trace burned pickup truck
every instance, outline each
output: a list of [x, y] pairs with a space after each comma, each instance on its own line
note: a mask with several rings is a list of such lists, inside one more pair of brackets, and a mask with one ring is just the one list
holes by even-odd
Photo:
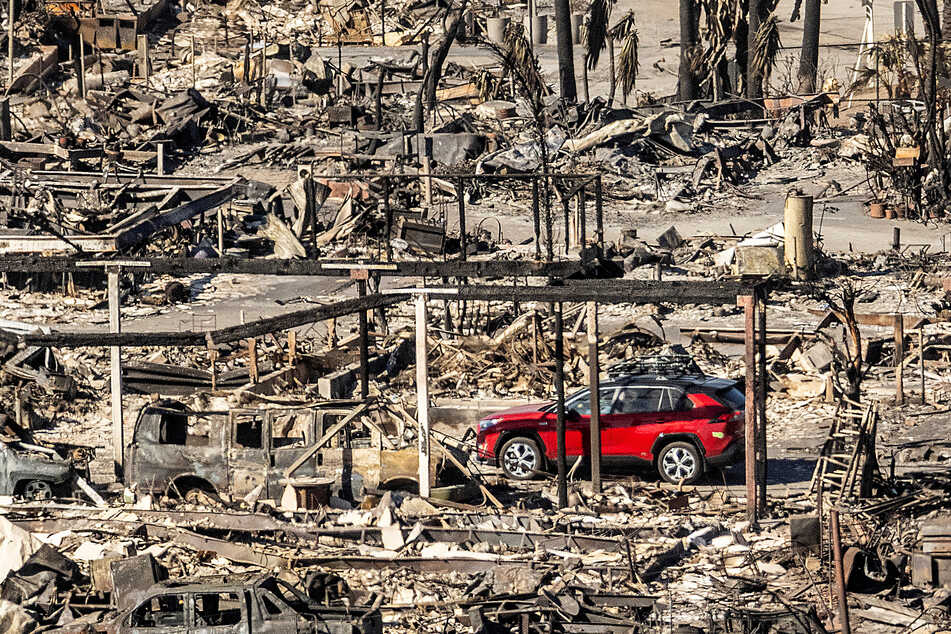
[[18, 496], [31, 500], [46, 500], [56, 496], [64, 496], [72, 494], [77, 477], [88, 479], [88, 467], [93, 455], [93, 448], [63, 443], [52, 444], [39, 442], [29, 430], [22, 428], [4, 415], [0, 415], [0, 495]]
[[185, 578], [157, 583], [144, 593], [134, 606], [121, 611], [114, 617], [92, 625], [81, 620], [54, 631], [58, 634], [82, 632], [103, 632], [109, 634], [138, 634], [144, 632], [159, 634], [193, 633], [198, 634], [381, 634], [382, 620], [379, 610], [361, 607], [326, 606], [315, 603], [294, 587], [273, 576], [248, 574], [216, 577]]
[[139, 490], [188, 498], [198, 491], [233, 499], [253, 494], [262, 499], [280, 499], [286, 486], [300, 480], [319, 477], [334, 480], [335, 493], [344, 498], [360, 498], [367, 487], [375, 488], [395, 481], [404, 482], [417, 477], [418, 461], [415, 449], [382, 449], [380, 432], [363, 430], [356, 420], [351, 421], [353, 410], [335, 406], [303, 408], [235, 409], [228, 411], [194, 411], [177, 401], [166, 400], [145, 406], [138, 415], [131, 444], [126, 447], [126, 484]]

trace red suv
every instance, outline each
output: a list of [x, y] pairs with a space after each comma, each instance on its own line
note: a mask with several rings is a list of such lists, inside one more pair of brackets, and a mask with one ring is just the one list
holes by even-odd
[[[664, 480], [673, 483], [698, 481], [707, 467], [726, 467], [742, 458], [745, 398], [737, 383], [729, 380], [700, 376], [679, 376], [675, 378], [641, 374], [615, 378], [600, 385], [600, 417], [603, 463], [619, 462], [653, 466]], [[480, 420], [477, 440], [478, 458], [483, 461], [494, 461], [510, 479], [530, 479], [556, 460], [556, 404], [548, 402], [518, 407], [497, 413]], [[590, 447], [590, 390], [584, 389], [566, 399], [566, 453], [568, 457], [588, 454]]]

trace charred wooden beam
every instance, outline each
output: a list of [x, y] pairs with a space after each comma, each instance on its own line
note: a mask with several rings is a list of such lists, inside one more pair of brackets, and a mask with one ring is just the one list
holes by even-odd
[[[408, 299], [408, 294], [393, 294], [385, 295], [375, 294], [360, 298], [348, 299], [326, 305], [259, 320], [243, 325], [202, 332], [132, 332], [114, 333], [94, 332], [62, 332], [16, 335], [15, 339], [19, 344], [66, 348], [74, 347], [118, 346], [129, 347], [156, 346], [206, 346], [209, 338], [216, 343], [226, 343], [290, 329], [299, 326], [395, 304]], [[11, 338], [8, 332], [3, 338]]]
[[756, 286], [750, 284], [734, 282], [698, 282], [619, 280], [586, 280], [575, 282], [569, 282], [562, 286], [496, 286], [474, 285], [458, 288], [456, 298], [469, 300], [561, 302], [570, 301], [581, 302], [596, 301], [602, 303], [618, 303], [733, 304], [738, 296], [752, 294]]
[[[596, 263], [592, 260], [568, 260], [548, 263], [540, 261], [417, 261], [390, 263], [337, 262], [296, 259], [250, 259], [228, 257], [203, 259], [189, 258], [160, 258], [144, 259], [126, 258], [116, 262], [126, 266], [135, 266], [138, 272], [184, 276], [196, 274], [259, 274], [263, 275], [348, 277], [350, 269], [369, 269], [380, 276], [471, 277], [566, 277], [584, 273]], [[109, 261], [102, 259], [91, 260], [70, 256], [18, 256], [0, 256], [0, 272], [57, 273], [89, 272], [92, 267], [100, 268]]]

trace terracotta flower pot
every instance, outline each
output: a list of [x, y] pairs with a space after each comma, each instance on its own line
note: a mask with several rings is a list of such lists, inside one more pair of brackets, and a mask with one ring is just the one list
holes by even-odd
[[895, 217], [895, 212], [893, 208], [891, 207], [886, 207], [884, 211], [885, 217], [887, 219], [894, 219]]
[[898, 205], [895, 210], [897, 219], [905, 219], [907, 215], [906, 205]]
[[885, 205], [882, 203], [871, 203], [869, 207], [869, 217], [879, 219], [885, 217]]

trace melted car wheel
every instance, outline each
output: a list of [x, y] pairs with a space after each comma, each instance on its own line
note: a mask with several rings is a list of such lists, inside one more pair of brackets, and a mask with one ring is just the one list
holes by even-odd
[[23, 495], [26, 499], [33, 500], [49, 500], [54, 496], [50, 484], [44, 481], [35, 480], [25, 483], [23, 490]]
[[657, 461], [658, 474], [666, 481], [674, 484], [684, 483], [689, 484], [696, 482], [703, 473], [703, 464], [702, 459], [696, 447], [687, 442], [674, 442], [664, 447], [659, 454]]
[[542, 455], [536, 442], [526, 437], [515, 437], [504, 443], [500, 452], [500, 463], [504, 473], [510, 478], [521, 480], [531, 479], [542, 466]]

